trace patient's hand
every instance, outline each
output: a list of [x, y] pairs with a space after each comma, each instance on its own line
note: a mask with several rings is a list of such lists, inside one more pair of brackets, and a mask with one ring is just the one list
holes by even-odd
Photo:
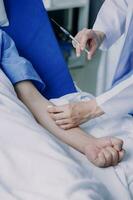
[[105, 167], [114, 166], [118, 164], [122, 159], [124, 155], [124, 150], [122, 149], [123, 145], [123, 141], [119, 139], [115, 138], [103, 137], [105, 138], [94, 139], [91, 143], [86, 146], [85, 147], [85, 152], [84, 152], [89, 161], [90, 161], [95, 165], [99, 167]]

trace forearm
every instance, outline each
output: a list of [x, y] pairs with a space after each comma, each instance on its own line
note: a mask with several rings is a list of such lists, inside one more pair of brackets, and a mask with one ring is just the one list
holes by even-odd
[[54, 120], [52, 120], [47, 111], [48, 106], [52, 104], [42, 96], [36, 89], [31, 82], [26, 81], [24, 82], [23, 82], [16, 84], [15, 88], [19, 98], [27, 106], [34, 116], [38, 122], [40, 124], [45, 128], [51, 133], [53, 134], [62, 141], [67, 144], [71, 146], [81, 152], [84, 153], [84, 149], [86, 145], [94, 139], [92, 136], [89, 136], [84, 133], [80, 128], [75, 128], [68, 130], [64, 130], [59, 127], [55, 124]]

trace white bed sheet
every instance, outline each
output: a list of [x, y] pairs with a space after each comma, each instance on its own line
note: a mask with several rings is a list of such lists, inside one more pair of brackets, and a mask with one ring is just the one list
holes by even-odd
[[[133, 169], [132, 165], [133, 161], [133, 120], [131, 116], [126, 116], [121, 119], [110, 119], [107, 115], [83, 125], [86, 131], [98, 137], [110, 135], [118, 136], [124, 140], [127, 153], [123, 162], [116, 167], [111, 167], [106, 169], [102, 169], [95, 167], [81, 154], [59, 141], [49, 133], [38, 125], [29, 111], [18, 99], [10, 82], [0, 69], [0, 199], [5, 200], [84, 200], [127, 200], [133, 199]], [[62, 100], [70, 101], [81, 100], [81, 97], [91, 98], [89, 94], [81, 93], [78, 96], [74, 94], [63, 97]], [[63, 101], [59, 100], [55, 103]]]

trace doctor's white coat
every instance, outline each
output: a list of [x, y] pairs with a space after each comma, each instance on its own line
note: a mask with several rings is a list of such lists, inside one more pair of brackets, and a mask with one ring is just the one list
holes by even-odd
[[103, 43], [101, 47], [103, 49], [107, 49], [111, 47], [123, 34], [125, 35], [125, 39], [118, 64], [117, 68], [114, 75], [112, 85], [112, 89], [101, 95], [96, 98], [98, 104], [104, 111], [106, 113], [110, 115], [116, 116], [117, 115], [133, 114], [133, 0], [105, 0], [105, 2], [102, 7], [99, 13], [93, 28], [94, 30], [98, 30], [103, 32], [106, 34], [106, 38]]

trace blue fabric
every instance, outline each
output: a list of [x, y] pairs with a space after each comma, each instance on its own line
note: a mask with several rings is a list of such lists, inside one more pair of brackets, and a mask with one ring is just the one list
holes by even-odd
[[5, 0], [5, 5], [10, 24], [10, 26], [4, 29], [14, 40], [19, 51], [21, 55], [30, 61], [33, 65], [35, 69], [45, 83], [46, 87], [43, 95], [48, 98], [56, 98], [64, 95], [69, 93], [76, 92], [76, 90], [70, 74], [67, 66], [62, 55], [54, 34], [50, 24], [49, 19], [43, 5], [42, 0]]
[[26, 80], [30, 80], [34, 82], [35, 86], [40, 90], [44, 90], [45, 86], [45, 85], [38, 75], [35, 71], [33, 67], [30, 62], [29, 62], [22, 57], [20, 57], [18, 53], [14, 43], [12, 39], [4, 32], [0, 29], [0, 63], [1, 67], [5, 73], [11, 81], [14, 84], [18, 83], [18, 82]]

